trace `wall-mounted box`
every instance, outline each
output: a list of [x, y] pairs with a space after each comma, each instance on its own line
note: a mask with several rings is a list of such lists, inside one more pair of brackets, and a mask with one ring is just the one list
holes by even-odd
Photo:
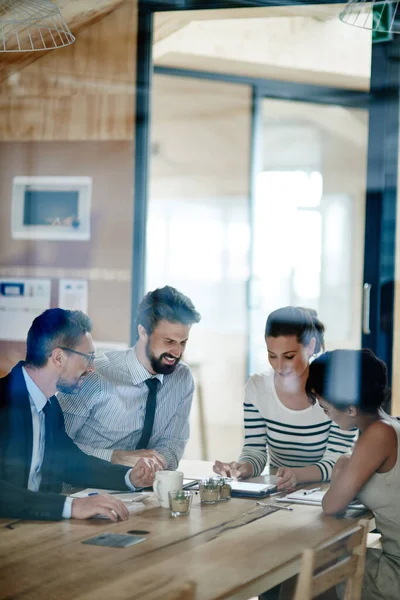
[[90, 240], [90, 222], [92, 177], [28, 177], [16, 176], [13, 180], [11, 221], [12, 239], [73, 240]]

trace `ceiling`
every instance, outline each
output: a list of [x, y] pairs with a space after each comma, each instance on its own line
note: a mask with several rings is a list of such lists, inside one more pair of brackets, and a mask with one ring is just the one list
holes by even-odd
[[[368, 90], [371, 52], [370, 32], [345, 25], [337, 17], [342, 5], [323, 5], [191, 11], [160, 12], [155, 14], [153, 55], [155, 64], [159, 65], [240, 75], [334, 86], [360, 90]], [[78, 38], [82, 31], [116, 11], [123, 5], [135, 5], [137, 0], [56, 0], [73, 34]], [[3, 53], [0, 65], [0, 81], [49, 53]], [[72, 72], [68, 74], [71, 82], [76, 74]], [[117, 36], [115, 44], [123, 42]]]
[[368, 91], [370, 82], [371, 32], [343, 24], [337, 16], [344, 5], [316, 5], [310, 6], [300, 6], [157, 13], [155, 17], [155, 28], [153, 54], [155, 65], [207, 71], [323, 85]]
[[[71, 123], [74, 129], [70, 134], [54, 132], [55, 139], [86, 139], [86, 126], [90, 126], [99, 138], [131, 139], [134, 126], [136, 0], [58, 0], [64, 17], [78, 41], [65, 49], [45, 52], [3, 55], [0, 64], [1, 95], [0, 108], [9, 121], [10, 139], [54, 139], [42, 133], [42, 121], [54, 123], [54, 128], [60, 128], [60, 124]], [[158, 65], [339, 87], [364, 91], [368, 90], [371, 52], [370, 33], [343, 24], [337, 19], [338, 5], [302, 6], [171, 12], [156, 13], [154, 24], [154, 63]], [[159, 118], [174, 121], [230, 120], [248, 114], [249, 88], [231, 95], [227, 93], [228, 87], [214, 88], [211, 96], [204, 82], [168, 77], [154, 94]], [[358, 145], [362, 136], [355, 114], [340, 121], [345, 125], [341, 135], [354, 138], [354, 144]], [[331, 131], [335, 132], [335, 119], [331, 119]], [[173, 87], [174, 94], [168, 94], [168, 87]]]

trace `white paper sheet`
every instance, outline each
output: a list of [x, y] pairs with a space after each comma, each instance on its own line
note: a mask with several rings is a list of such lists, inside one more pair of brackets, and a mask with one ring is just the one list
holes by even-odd
[[71, 498], [83, 498], [95, 495], [108, 494], [112, 494], [114, 498], [116, 498], [128, 504], [138, 502], [146, 499], [151, 496], [151, 492], [123, 492], [111, 490], [100, 489], [90, 488], [85, 489], [70, 495]]
[[68, 310], [79, 310], [87, 314], [88, 310], [88, 280], [59, 279], [59, 292], [58, 307]]
[[14, 341], [25, 341], [27, 336], [28, 331], [34, 319], [44, 311], [50, 307], [51, 295], [51, 279], [24, 278], [20, 279], [16, 278], [0, 278], [0, 339]]
[[[327, 490], [321, 491], [320, 489], [309, 494], [310, 490], [300, 489], [281, 498], [276, 498], [275, 501], [280, 502], [289, 503], [293, 503], [311, 505], [318, 506], [322, 507], [322, 501], [325, 494]], [[349, 504], [348, 509], [361, 509], [366, 508], [356, 500]]]

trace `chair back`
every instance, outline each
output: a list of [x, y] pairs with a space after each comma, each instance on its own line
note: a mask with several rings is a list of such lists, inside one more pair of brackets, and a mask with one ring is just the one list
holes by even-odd
[[164, 595], [164, 600], [194, 600], [195, 596], [195, 584], [192, 582], [186, 582], [169, 591], [167, 591], [165, 597]]
[[294, 600], [310, 600], [339, 584], [346, 581], [344, 600], [360, 600], [365, 564], [366, 544], [368, 529], [368, 521], [360, 521], [356, 526], [340, 535], [328, 543], [316, 549], [308, 549], [304, 551], [302, 560], [301, 569], [297, 582]]

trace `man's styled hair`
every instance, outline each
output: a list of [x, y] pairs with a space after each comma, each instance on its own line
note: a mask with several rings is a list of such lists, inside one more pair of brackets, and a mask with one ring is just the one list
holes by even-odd
[[180, 323], [186, 325], [191, 325], [200, 321], [201, 317], [197, 311], [189, 298], [171, 286], [166, 286], [147, 293], [144, 297], [139, 305], [137, 319], [137, 325], [142, 325], [148, 334], [151, 334], [162, 319], [172, 323]]
[[27, 345], [26, 362], [28, 366], [39, 368], [45, 366], [52, 351], [58, 347], [64, 347], [73, 349], [78, 346], [83, 335], [92, 331], [92, 323], [89, 317], [82, 312], [77, 310], [72, 311], [59, 308], [53, 308], [45, 311], [40, 315], [34, 319], [28, 333], [27, 340]]

